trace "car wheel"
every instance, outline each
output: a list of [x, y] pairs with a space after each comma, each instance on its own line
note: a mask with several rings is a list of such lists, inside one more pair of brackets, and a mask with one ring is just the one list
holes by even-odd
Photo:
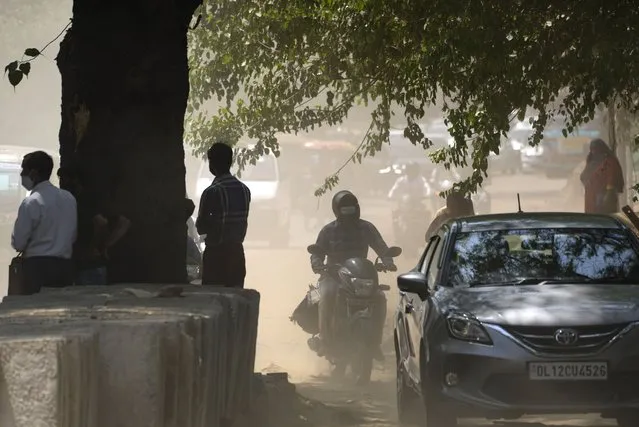
[[396, 393], [397, 401], [398, 421], [401, 426], [416, 426], [423, 422], [423, 418], [420, 415], [420, 410], [424, 410], [420, 406], [420, 399], [416, 392], [410, 388], [406, 381], [406, 374], [402, 365], [398, 360], [396, 373], [397, 379], [396, 381], [397, 387]]

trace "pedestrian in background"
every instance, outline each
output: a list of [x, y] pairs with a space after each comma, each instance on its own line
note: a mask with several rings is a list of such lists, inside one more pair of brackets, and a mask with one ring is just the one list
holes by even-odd
[[216, 142], [207, 152], [210, 172], [216, 177], [212, 183], [202, 194], [196, 224], [197, 231], [201, 235], [206, 235], [203, 262], [202, 284], [238, 288], [243, 288], [246, 274], [245, 257], [243, 245], [247, 230], [251, 193], [247, 186], [229, 172], [233, 161], [233, 151], [230, 146], [222, 142]]
[[77, 201], [78, 223], [78, 238], [74, 245], [73, 256], [75, 273], [74, 278], [75, 284], [79, 286], [98, 285], [108, 285], [108, 280], [107, 268], [109, 259], [109, 250], [130, 230], [131, 222], [124, 215], [112, 213], [107, 209], [101, 208], [97, 195], [88, 194], [84, 189], [83, 183], [86, 178], [80, 165], [73, 164], [59, 169], [58, 174], [62, 186], [69, 189]]
[[53, 158], [43, 151], [35, 151], [24, 156], [22, 164], [21, 179], [24, 188], [31, 192], [20, 204], [11, 239], [12, 248], [22, 254], [21, 293], [26, 295], [38, 293], [42, 287], [65, 287], [73, 284], [73, 273], [72, 252], [77, 233], [77, 209], [75, 197], [69, 192], [56, 187], [49, 181], [53, 170]]
[[590, 144], [590, 148], [585, 167], [580, 176], [580, 180], [584, 186], [585, 193], [584, 198], [584, 209], [585, 213], [591, 213], [606, 214], [618, 212], [619, 208], [618, 195], [623, 192], [624, 180], [622, 169], [620, 164], [616, 156], [606, 143], [601, 139], [593, 139]]

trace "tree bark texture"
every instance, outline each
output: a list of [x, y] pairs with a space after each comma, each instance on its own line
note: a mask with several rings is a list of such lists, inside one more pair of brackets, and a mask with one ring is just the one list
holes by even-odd
[[61, 166], [77, 161], [89, 171], [83, 182], [83, 194], [98, 196], [104, 210], [125, 215], [132, 223], [129, 233], [110, 253], [109, 273], [113, 282], [168, 283], [185, 280], [186, 227], [183, 202], [186, 194], [183, 137], [183, 124], [189, 90], [187, 51], [187, 34], [192, 15], [202, 0], [74, 0], [72, 25], [61, 44], [57, 62], [62, 77], [62, 98], [60, 138]]

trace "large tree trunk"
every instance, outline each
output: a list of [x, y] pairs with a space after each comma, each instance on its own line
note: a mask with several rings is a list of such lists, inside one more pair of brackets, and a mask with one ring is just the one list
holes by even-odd
[[133, 223], [130, 232], [112, 251], [109, 272], [113, 280], [119, 282], [146, 282], [167, 283], [185, 280], [185, 251], [186, 231], [184, 210], [185, 180], [183, 137], [183, 122], [189, 90], [187, 54], [187, 32], [193, 13], [202, 0], [73, 0], [73, 24], [63, 40], [57, 60], [62, 79], [62, 121], [59, 135], [62, 166], [75, 159], [85, 165], [90, 172], [84, 183], [85, 193], [98, 194], [105, 209], [125, 215]]

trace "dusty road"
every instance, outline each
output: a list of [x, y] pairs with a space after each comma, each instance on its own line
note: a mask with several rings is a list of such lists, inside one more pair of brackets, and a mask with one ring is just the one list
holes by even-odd
[[[298, 384], [298, 390], [306, 396], [329, 404], [350, 408], [365, 417], [360, 425], [375, 427], [396, 427], [394, 356], [390, 339], [390, 325], [387, 325], [387, 338], [385, 347], [387, 363], [376, 367], [371, 385], [364, 388], [349, 386], [333, 381], [327, 376], [328, 365], [312, 353], [306, 345], [307, 335], [298, 327], [289, 321], [288, 316], [303, 297], [306, 287], [316, 279], [309, 268], [309, 260], [304, 247], [313, 241], [315, 236], [301, 231], [301, 226], [297, 225], [292, 249], [282, 251], [254, 248], [247, 251], [248, 274], [247, 283], [261, 292], [262, 298], [257, 360], [257, 371], [288, 371], [292, 382]], [[536, 417], [516, 422], [488, 422], [480, 420], [469, 420], [465, 425], [474, 426], [534, 427], [555, 426], [579, 426], [600, 427], [617, 425], [613, 421], [603, 420], [597, 416]], [[393, 244], [393, 237], [389, 229], [390, 207], [377, 203], [367, 210], [363, 201], [363, 216], [376, 223], [389, 244]], [[392, 285], [392, 289], [388, 296], [390, 317], [395, 307], [398, 294], [394, 284], [394, 276], [386, 274], [382, 282]], [[498, 197], [494, 202], [493, 210], [499, 212], [513, 211], [511, 198]], [[495, 190], [505, 192], [511, 187], [505, 178], [497, 181]], [[398, 259], [399, 271], [405, 271], [412, 267], [413, 260]], [[548, 183], [548, 191], [558, 190], [564, 183], [541, 181], [541, 189]], [[517, 183], [520, 188], [531, 188], [534, 184], [529, 180], [518, 178]], [[531, 199], [540, 209], [544, 204], [543, 196], [537, 196]], [[540, 188], [540, 181], [535, 181], [535, 190]]]

